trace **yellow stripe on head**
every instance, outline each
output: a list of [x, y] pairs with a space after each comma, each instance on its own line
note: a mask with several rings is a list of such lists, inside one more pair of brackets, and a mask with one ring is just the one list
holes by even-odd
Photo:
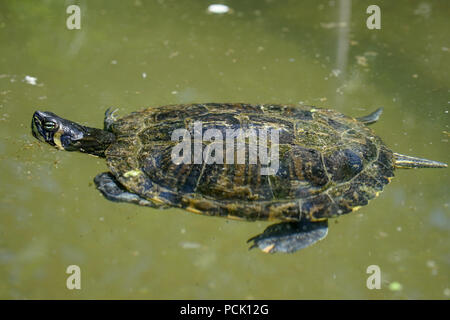
[[61, 138], [62, 133], [61, 131], [57, 131], [57, 133], [56, 131], [53, 137], [53, 141], [58, 149], [63, 150], [65, 150], [63, 146], [62, 147]]

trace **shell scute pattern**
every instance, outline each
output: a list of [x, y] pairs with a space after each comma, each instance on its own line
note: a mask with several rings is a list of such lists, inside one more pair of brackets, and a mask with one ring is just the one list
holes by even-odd
[[[227, 104], [197, 104], [150, 108], [130, 115], [116, 121], [112, 128], [118, 140], [106, 150], [107, 162], [112, 172], [127, 189], [153, 201], [172, 205], [202, 214], [244, 218], [248, 220], [265, 219], [298, 220], [302, 218], [318, 220], [350, 212], [356, 208], [364, 205], [378, 193], [393, 175], [392, 152], [388, 150], [369, 128], [356, 120], [331, 110], [302, 106]], [[262, 164], [249, 164], [247, 151], [245, 164], [174, 164], [171, 160], [171, 151], [176, 142], [171, 141], [171, 134], [175, 129], [184, 128], [193, 133], [193, 121], [202, 121], [204, 131], [210, 128], [218, 129], [225, 135], [227, 129], [254, 129], [271, 128], [280, 130], [279, 149], [279, 169], [275, 175], [266, 176], [259, 174]], [[126, 176], [126, 173], [135, 170], [142, 173], [135, 176]]]

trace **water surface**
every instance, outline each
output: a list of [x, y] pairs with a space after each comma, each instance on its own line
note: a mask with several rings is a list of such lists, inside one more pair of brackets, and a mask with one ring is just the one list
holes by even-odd
[[[8, 1], [0, 2], [0, 297], [5, 299], [88, 298], [182, 299], [186, 298], [281, 299], [450, 298], [450, 254], [449, 169], [396, 171], [396, 177], [380, 196], [356, 213], [331, 220], [328, 237], [316, 245], [291, 255], [269, 255], [249, 249], [245, 241], [269, 225], [264, 222], [248, 223], [195, 215], [176, 209], [162, 211], [106, 201], [93, 186], [93, 176], [107, 170], [104, 160], [77, 153], [60, 152], [37, 142], [30, 134], [31, 115], [36, 109], [48, 110], [85, 125], [102, 127], [104, 109], [110, 106], [119, 106], [121, 115], [150, 106], [196, 102], [301, 103], [333, 108], [351, 116], [361, 116], [381, 106], [385, 108], [382, 119], [372, 127], [394, 151], [449, 162], [449, 78], [450, 44], [448, 40], [450, 3], [442, 1], [378, 1], [382, 11], [382, 30], [366, 29], [368, 1], [225, 1], [233, 12], [223, 15], [207, 14], [208, 1], [79, 1], [82, 17], [80, 30], [66, 30], [66, 4], [61, 1]], [[70, 265], [79, 265], [82, 272], [82, 290], [67, 290], [65, 269]], [[366, 286], [368, 265], [378, 265], [383, 273], [381, 290], [369, 290]], [[37, 78], [35, 85], [25, 80], [26, 76]]]

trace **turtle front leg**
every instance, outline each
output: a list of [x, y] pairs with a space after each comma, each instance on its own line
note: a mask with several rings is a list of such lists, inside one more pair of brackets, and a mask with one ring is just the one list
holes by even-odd
[[136, 204], [142, 206], [146, 206], [156, 208], [164, 208], [158, 205], [127, 190], [122, 186], [110, 172], [105, 172], [100, 174], [99, 174], [94, 178], [94, 182], [97, 188], [103, 195], [107, 199], [111, 201], [118, 202], [123, 202]]
[[258, 247], [258, 248], [267, 253], [283, 252], [284, 253], [292, 253], [309, 246], [322, 239], [325, 238], [328, 232], [328, 224], [327, 220], [314, 222], [303, 220], [299, 222], [284, 222], [272, 225], [266, 228], [263, 233], [249, 239], [248, 242], [254, 241], [250, 248], [251, 249]]

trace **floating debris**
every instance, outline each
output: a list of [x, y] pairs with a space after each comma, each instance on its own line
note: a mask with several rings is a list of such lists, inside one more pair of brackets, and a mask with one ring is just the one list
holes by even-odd
[[337, 77], [341, 74], [341, 70], [339, 69], [334, 69], [331, 71], [331, 75], [335, 76], [333, 77]]
[[426, 264], [427, 266], [428, 267], [434, 269], [432, 268], [436, 268], [436, 264], [435, 261], [431, 260], [428, 260]]
[[192, 242], [181, 242], [180, 245], [182, 248], [187, 249], [197, 249], [201, 247], [202, 246], [198, 243]]
[[347, 23], [345, 22], [328, 22], [330, 23], [321, 22], [320, 25], [322, 28], [327, 29], [339, 28], [343, 28], [347, 27]]
[[380, 238], [384, 238], [388, 237], [388, 233], [381, 231], [380, 230], [378, 234]]
[[228, 5], [220, 4], [213, 4], [209, 6], [208, 7], [207, 11], [210, 13], [217, 14], [224, 14], [230, 12], [230, 7], [226, 6]]
[[414, 14], [425, 18], [429, 18], [431, 14], [432, 10], [431, 5], [427, 3], [420, 3], [418, 7], [414, 10]]
[[37, 78], [35, 77], [30, 76], [26, 75], [24, 81], [29, 84], [34, 85], [38, 84], [37, 83]]
[[140, 252], [137, 250], [135, 250], [131, 252], [132, 255], [136, 257], [140, 255]]
[[374, 57], [378, 55], [378, 53], [374, 51], [366, 51], [364, 54], [364, 56], [372, 56]]
[[443, 292], [445, 296], [450, 297], [450, 288], [445, 288]]
[[430, 268], [431, 272], [432, 275], [435, 276], [438, 274], [438, 266], [437, 266], [435, 261], [432, 260], [428, 260], [426, 263], [427, 267]]
[[176, 52], [172, 52], [169, 56], [169, 59], [171, 59], [179, 55], [179, 52], [178, 51], [174, 51]]
[[367, 58], [364, 56], [356, 56], [357, 64], [362, 66], [364, 67], [368, 67]]

